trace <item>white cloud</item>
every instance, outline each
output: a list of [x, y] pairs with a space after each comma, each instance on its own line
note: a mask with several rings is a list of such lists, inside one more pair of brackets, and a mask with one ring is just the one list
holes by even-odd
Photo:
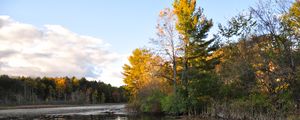
[[126, 55], [121, 55], [115, 52], [109, 51], [109, 44], [97, 38], [77, 34], [59, 25], [46, 25], [41, 29], [29, 24], [22, 23], [15, 21], [8, 16], [0, 16], [0, 74], [6, 74], [16, 76], [49, 76], [53, 77], [58, 76], [68, 76], [85, 77], [95, 79], [99, 79], [107, 83], [110, 83], [115, 86], [119, 86], [123, 84], [121, 72], [122, 66], [126, 61]]

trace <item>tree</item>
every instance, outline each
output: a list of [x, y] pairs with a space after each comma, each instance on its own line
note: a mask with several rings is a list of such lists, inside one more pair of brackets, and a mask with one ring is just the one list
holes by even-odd
[[177, 64], [178, 55], [180, 51], [180, 42], [178, 38], [178, 34], [176, 29], [175, 26], [176, 17], [174, 13], [171, 9], [167, 8], [163, 10], [162, 10], [159, 15], [159, 20], [157, 26], [157, 38], [151, 40], [158, 48], [158, 53], [166, 62], [167, 66], [168, 65], [167, 63], [171, 63], [171, 66], [172, 76], [168, 76], [168, 74], [162, 73], [161, 76], [164, 77], [169, 80], [173, 83], [173, 93], [176, 94], [177, 88], [177, 81], [178, 83], [177, 73], [178, 69]]
[[[137, 110], [145, 110], [149, 108], [144, 106], [152, 106], [151, 104], [147, 104], [146, 100], [150, 97], [156, 92], [165, 93], [168, 89], [168, 85], [166, 84], [166, 80], [160, 77], [158, 72], [160, 72], [161, 58], [150, 53], [148, 50], [144, 49], [135, 49], [132, 54], [128, 59], [130, 64], [125, 64], [123, 68], [124, 70], [123, 75], [125, 76], [124, 81], [125, 85], [126, 84], [125, 88], [129, 91], [131, 97], [130, 98], [130, 103], [131, 101], [133, 107], [136, 107]], [[155, 99], [159, 99], [161, 98], [157, 98]], [[158, 101], [160, 100], [155, 100]]]
[[300, 85], [299, 68], [300, 62], [298, 62], [300, 59], [300, 50], [299, 52], [300, 44], [300, 1], [296, 0], [294, 2], [288, 10], [288, 12], [287, 13], [283, 15], [282, 20], [284, 28], [284, 31], [285, 33], [291, 41], [291, 48], [289, 52], [291, 53], [289, 57], [292, 63], [292, 64], [289, 65], [293, 68], [295, 77], [292, 83], [290, 83], [292, 92], [293, 92], [293, 97], [296, 102], [298, 105], [299, 107], [300, 101], [300, 93], [299, 95], [300, 90], [298, 86]]
[[[188, 64], [190, 40], [191, 34], [196, 30], [196, 26], [197, 26], [199, 22], [199, 18], [201, 14], [201, 11], [195, 11], [196, 7], [196, 0], [175, 0], [173, 4], [174, 12], [177, 17], [176, 26], [176, 28], [180, 35], [180, 39], [181, 39], [183, 44], [181, 49], [183, 50], [183, 56], [182, 54], [183, 62], [183, 69], [181, 77], [181, 81], [185, 88], [183, 89], [187, 89], [187, 78]], [[186, 92], [186, 96], [188, 96], [187, 94]]]
[[300, 30], [299, 31], [300, 25], [300, 9], [299, 11], [300, 7], [300, 1], [298, 1], [296, 0], [283, 16], [282, 19], [284, 21], [282, 21], [285, 28], [285, 32], [286, 31], [290, 32], [291, 37], [296, 40], [294, 41], [296, 42], [295, 44], [299, 46]]
[[123, 75], [125, 76], [124, 81], [124, 82], [126, 85], [126, 89], [130, 91], [131, 95], [135, 97], [137, 94], [139, 89], [141, 89], [149, 79], [150, 74], [150, 70], [149, 67], [151, 64], [150, 62], [152, 55], [148, 50], [142, 49], [136, 49], [133, 51], [133, 55], [128, 58], [130, 65], [125, 64], [123, 67], [124, 70]]
[[[200, 8], [196, 9], [196, 0], [175, 0], [173, 5], [175, 13], [177, 17], [176, 28], [180, 35], [180, 38], [183, 44], [181, 49], [183, 50], [182, 61], [183, 69], [181, 73], [181, 79], [182, 85], [183, 95], [186, 99], [186, 104], [196, 103], [193, 105], [197, 105], [200, 101], [201, 102], [198, 98], [206, 94], [205, 91], [201, 91], [201, 89], [198, 84], [209, 85], [213, 85], [204, 81], [208, 80], [209, 81], [214, 79], [211, 75], [215, 65], [217, 62], [217, 56], [213, 56], [213, 52], [217, 49], [218, 45], [211, 45], [216, 39], [204, 40], [207, 38], [208, 32], [212, 26], [212, 20], [207, 20], [203, 14], [202, 10]], [[186, 112], [190, 114], [192, 113], [195, 114], [202, 111], [197, 108], [190, 106], [186, 105]], [[201, 94], [195, 94], [200, 93]]]
[[[58, 77], [54, 78], [50, 77], [37, 78], [25, 77], [10, 77], [6, 75], [0, 75], [0, 104], [10, 104], [14, 105], [16, 104], [20, 105], [25, 104], [52, 104], [57, 102], [66, 104], [83, 103], [92, 103], [94, 104], [102, 102], [106, 102], [110, 103], [117, 102], [127, 102], [127, 94], [123, 94], [126, 91], [122, 88], [112, 87], [111, 85], [100, 82], [92, 81], [88, 81], [84, 78], [78, 80], [74, 76], [71, 80], [67, 77]], [[113, 96], [113, 92], [117, 91], [118, 95]], [[110, 98], [105, 101], [105, 97]], [[122, 96], [118, 94], [122, 93]]]
[[[267, 109], [273, 113], [282, 113], [277, 115], [286, 114], [282, 112], [289, 111], [292, 107], [294, 102], [291, 98], [291, 93], [300, 93], [292, 91], [294, 90], [297, 80], [296, 75], [297, 69], [295, 69], [298, 64], [294, 61], [297, 61], [297, 38], [292, 29], [293, 27], [289, 25], [289, 19], [294, 17], [286, 17], [289, 15], [284, 4], [288, 3], [284, 0], [274, 1], [269, 0], [267, 1], [262, 1], [247, 14], [240, 15], [232, 18], [227, 27], [220, 26], [220, 32], [229, 42], [222, 48], [224, 52], [220, 68], [220, 74], [221, 79], [227, 81], [224, 86], [230, 86], [232, 90], [237, 89], [244, 89], [243, 93], [233, 92], [229, 94], [234, 96], [230, 99], [242, 99], [246, 97], [251, 103], [251, 105], [257, 104], [252, 107], [261, 111], [264, 106], [268, 106]], [[263, 102], [256, 104], [258, 99], [263, 98]], [[283, 107], [283, 105], [288, 106], [290, 107]]]

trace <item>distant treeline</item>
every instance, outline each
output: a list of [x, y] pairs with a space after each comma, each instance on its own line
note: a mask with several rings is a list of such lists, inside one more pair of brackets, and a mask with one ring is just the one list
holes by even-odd
[[41, 78], [39, 77], [35, 78], [27, 77], [10, 77], [7, 75], [0, 75], [0, 104], [8, 105], [11, 104], [56, 104], [88, 104], [111, 103], [118, 103], [127, 101], [126, 92], [123, 87], [114, 87], [109, 84], [106, 84], [100, 81], [89, 81], [84, 78], [79, 79], [75, 77], [70, 78], [68, 77], [45, 77]]

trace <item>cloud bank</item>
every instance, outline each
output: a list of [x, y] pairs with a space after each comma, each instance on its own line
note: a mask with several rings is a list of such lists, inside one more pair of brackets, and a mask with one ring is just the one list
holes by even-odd
[[38, 28], [32, 25], [18, 22], [12, 19], [8, 16], [0, 16], [0, 74], [5, 74], [15, 76], [51, 76], [49, 77], [68, 76], [85, 77], [100, 80], [118, 87], [123, 84], [121, 75], [122, 65], [126, 60], [126, 56], [108, 50], [110, 45], [102, 40], [97, 38], [77, 34], [59, 25], [46, 25], [42, 28]]

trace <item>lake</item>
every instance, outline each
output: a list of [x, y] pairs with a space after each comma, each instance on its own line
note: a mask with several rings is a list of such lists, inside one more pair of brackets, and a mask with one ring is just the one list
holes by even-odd
[[98, 105], [78, 106], [64, 107], [44, 108], [40, 108], [12, 109], [8, 109], [0, 110], [0, 120], [8, 120], [6, 119], [15, 120], [104, 120], [102, 119], [109, 120], [164, 120], [175, 119], [175, 118], [159, 115], [138, 115], [130, 113], [127, 112], [125, 108], [126, 104], [105, 104], [103, 105]]

